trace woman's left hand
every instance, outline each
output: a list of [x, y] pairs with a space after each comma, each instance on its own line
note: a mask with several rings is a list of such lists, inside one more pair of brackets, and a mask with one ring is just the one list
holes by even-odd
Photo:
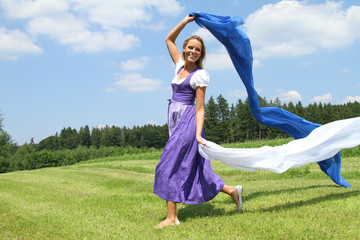
[[203, 145], [204, 147], [206, 144], [205, 139], [200, 136], [197, 136], [196, 139], [198, 143]]

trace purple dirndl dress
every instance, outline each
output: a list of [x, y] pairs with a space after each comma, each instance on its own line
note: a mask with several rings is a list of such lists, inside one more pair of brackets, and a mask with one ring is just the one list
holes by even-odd
[[204, 159], [198, 152], [198, 144], [196, 140], [196, 116], [194, 103], [195, 99], [195, 91], [190, 85], [190, 80], [196, 69], [180, 84], [172, 84], [173, 91], [173, 95], [169, 105], [168, 114], [169, 138], [155, 172], [154, 193], [164, 200], [188, 204], [200, 204], [209, 201], [215, 197], [224, 186], [224, 182], [219, 176], [214, 173], [209, 160]]

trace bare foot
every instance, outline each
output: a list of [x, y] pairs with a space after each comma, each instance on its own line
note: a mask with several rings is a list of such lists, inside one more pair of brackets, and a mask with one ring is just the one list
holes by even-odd
[[174, 220], [166, 219], [165, 220], [155, 227], [155, 228], [160, 229], [161, 229], [168, 226], [180, 225], [180, 223], [178, 219]]

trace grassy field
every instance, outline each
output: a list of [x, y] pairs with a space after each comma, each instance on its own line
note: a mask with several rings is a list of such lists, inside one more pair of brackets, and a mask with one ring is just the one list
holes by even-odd
[[179, 204], [178, 212], [181, 225], [158, 230], [153, 228], [166, 216], [165, 202], [152, 193], [155, 167], [158, 161], [158, 155], [140, 155], [98, 159], [70, 166], [0, 174], [0, 239], [360, 239], [360, 157], [343, 157], [342, 168], [342, 175], [352, 184], [352, 188], [339, 187], [321, 172], [317, 164], [311, 164], [279, 174], [264, 171], [246, 172], [230, 168], [217, 161], [212, 162], [214, 170], [230, 185], [242, 184], [244, 188], [244, 204], [242, 213], [238, 213], [229, 197], [221, 193], [210, 202], [199, 205], [187, 205]]

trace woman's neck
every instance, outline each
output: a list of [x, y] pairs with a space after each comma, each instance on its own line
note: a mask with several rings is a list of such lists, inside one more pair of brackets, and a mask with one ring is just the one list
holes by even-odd
[[184, 69], [185, 70], [189, 72], [189, 73], [193, 71], [198, 68], [197, 64], [195, 63], [190, 62], [186, 61], [185, 60]]

